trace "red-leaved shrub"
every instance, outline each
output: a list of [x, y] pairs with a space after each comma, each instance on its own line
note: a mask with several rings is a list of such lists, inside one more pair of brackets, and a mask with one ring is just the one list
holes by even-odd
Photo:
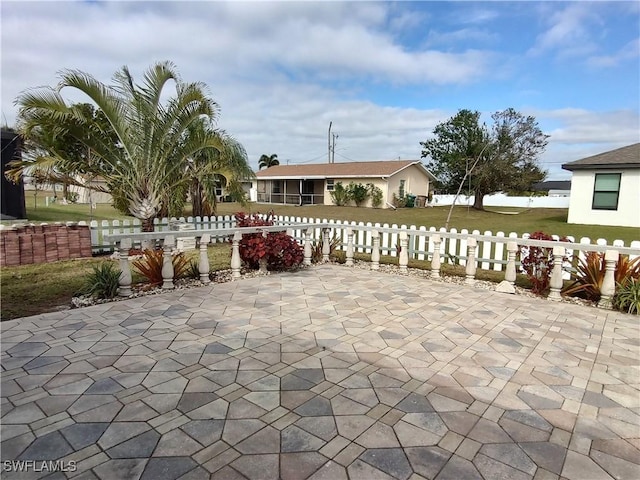
[[[249, 268], [258, 269], [261, 260], [266, 259], [267, 269], [278, 271], [291, 269], [301, 264], [304, 257], [303, 250], [296, 240], [284, 232], [270, 232], [265, 236], [261, 233], [243, 234], [240, 244], [240, 257]], [[246, 214], [242, 211], [235, 214], [236, 223], [238, 227], [256, 227], [273, 225], [273, 212], [269, 213], [266, 218], [262, 218], [257, 214]]]
[[[549, 247], [527, 246], [520, 246], [520, 254], [521, 266], [526, 273], [532, 285], [532, 292], [539, 295], [543, 294], [549, 288], [552, 269], [553, 269], [553, 248]], [[555, 239], [550, 235], [540, 231], [536, 231], [529, 236], [529, 240], [541, 240], [554, 241]], [[563, 237], [558, 240], [564, 242], [570, 241], [565, 237]]]

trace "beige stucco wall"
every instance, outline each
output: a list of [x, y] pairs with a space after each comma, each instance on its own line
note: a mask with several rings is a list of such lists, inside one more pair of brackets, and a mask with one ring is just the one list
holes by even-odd
[[[371, 183], [381, 189], [383, 193], [383, 203], [380, 208], [387, 208], [384, 202], [387, 197], [387, 180], [379, 178], [375, 179], [369, 178], [334, 178], [334, 184], [340, 182], [346, 187], [352, 182], [357, 184], [360, 183], [364, 185]], [[330, 191], [326, 190], [326, 182], [325, 180], [324, 191], [324, 205], [333, 205], [334, 203]], [[366, 207], [372, 207], [370, 198], [361, 206]], [[351, 205], [355, 205], [352, 201]]]
[[428, 196], [429, 186], [429, 179], [419, 167], [415, 165], [412, 165], [389, 178], [388, 187], [389, 188], [387, 202], [392, 203], [393, 194], [398, 194], [400, 184], [400, 180], [405, 180], [405, 194], [421, 195]]
[[[372, 183], [383, 191], [383, 201], [382, 208], [389, 208], [387, 202], [391, 205], [394, 193], [398, 193], [400, 181], [405, 179], [405, 194], [422, 195], [428, 195], [429, 187], [429, 178], [419, 166], [411, 165], [400, 172], [386, 179], [356, 178], [351, 178], [345, 179], [335, 178], [334, 183], [342, 182], [345, 187], [351, 182], [365, 184]], [[333, 203], [330, 192], [326, 190], [326, 184], [325, 182], [324, 203], [331, 206]], [[369, 199], [364, 206], [371, 207], [371, 202]]]
[[[623, 171], [605, 170], [596, 171], [592, 170], [573, 171], [568, 219], [568, 223], [614, 226], [640, 227], [640, 169]], [[595, 177], [595, 173], [621, 173], [620, 190], [617, 210], [592, 210], [592, 205]]]

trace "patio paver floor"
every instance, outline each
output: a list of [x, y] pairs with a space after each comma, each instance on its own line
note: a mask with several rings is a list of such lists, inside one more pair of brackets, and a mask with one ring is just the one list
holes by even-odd
[[[2, 478], [163, 479], [489, 479], [640, 479], [640, 328], [637, 316], [441, 283], [418, 278], [323, 265], [293, 273], [272, 275], [2, 322], [1, 447]], [[6, 462], [12, 460], [77, 462], [75, 472], [12, 472]]]

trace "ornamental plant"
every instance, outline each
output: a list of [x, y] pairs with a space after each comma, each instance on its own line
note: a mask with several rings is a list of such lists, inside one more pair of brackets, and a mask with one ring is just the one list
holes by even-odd
[[[564, 295], [577, 296], [593, 301], [598, 301], [601, 296], [601, 289], [606, 272], [606, 265], [603, 253], [593, 252], [587, 252], [584, 259], [579, 257], [576, 273], [572, 275], [574, 282], [562, 291]], [[625, 286], [633, 279], [640, 280], [640, 257], [630, 260], [628, 255], [619, 255], [615, 268], [614, 278], [618, 289]]]
[[93, 271], [86, 276], [83, 286], [78, 293], [81, 295], [86, 295], [100, 299], [109, 299], [114, 298], [117, 294], [119, 286], [120, 269], [112, 262], [103, 262], [98, 265], [93, 265]]
[[621, 311], [632, 314], [640, 315], [640, 279], [636, 278], [631, 278], [624, 284], [617, 283], [616, 293], [613, 299], [613, 304], [615, 308]]
[[[553, 249], [550, 247], [544, 247], [524, 245], [520, 247], [520, 256], [521, 266], [527, 275], [532, 285], [531, 291], [536, 294], [541, 295], [547, 291], [550, 284], [551, 274], [553, 267]], [[529, 239], [534, 240], [539, 240], [554, 241], [555, 239], [550, 235], [540, 231], [536, 231], [530, 235]], [[565, 237], [563, 237], [558, 240], [564, 242], [570, 241]], [[562, 260], [567, 261], [566, 257]]]
[[361, 183], [350, 182], [347, 188], [348, 193], [351, 200], [359, 207], [363, 205], [369, 197], [369, 188]]
[[[239, 248], [241, 260], [250, 268], [255, 269], [259, 268], [261, 260], [266, 260], [267, 269], [278, 271], [289, 270], [301, 264], [304, 258], [303, 249], [294, 238], [284, 232], [270, 232], [265, 236], [261, 233], [243, 234]], [[264, 218], [259, 214], [252, 214], [248, 215], [243, 212], [235, 213], [236, 225], [240, 227], [257, 227], [274, 225], [272, 211]]]
[[[132, 262], [132, 264], [136, 271], [146, 278], [151, 286], [154, 286], [163, 283], [162, 269], [163, 263], [163, 249], [144, 249], [142, 257]], [[182, 251], [172, 256], [172, 261], [174, 272], [174, 279], [183, 278], [187, 275], [189, 268], [189, 260]]]
[[348, 191], [346, 187], [345, 188], [341, 181], [334, 184], [334, 190], [329, 193], [333, 201], [336, 206], [346, 206], [350, 200], [350, 196]]

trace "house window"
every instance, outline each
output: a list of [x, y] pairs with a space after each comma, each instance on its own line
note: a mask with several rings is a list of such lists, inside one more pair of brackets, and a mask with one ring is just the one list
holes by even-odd
[[617, 210], [619, 194], [621, 174], [619, 173], [602, 173], [600, 174], [595, 174], [595, 180], [592, 209], [597, 210]]
[[272, 193], [274, 194], [278, 194], [282, 193], [282, 181], [273, 181], [272, 184]]
[[405, 180], [400, 180], [399, 189], [399, 196], [400, 198], [404, 198], [405, 194]]
[[327, 191], [333, 191], [334, 189], [334, 179], [327, 179], [326, 182], [326, 187]]

